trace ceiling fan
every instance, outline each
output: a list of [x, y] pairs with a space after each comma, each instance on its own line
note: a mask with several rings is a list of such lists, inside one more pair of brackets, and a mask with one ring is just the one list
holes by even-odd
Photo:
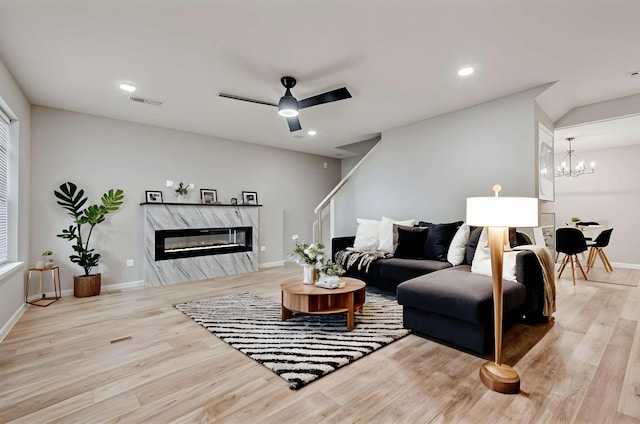
[[280, 99], [278, 104], [242, 97], [224, 93], [219, 93], [220, 97], [277, 107], [280, 115], [286, 117], [290, 132], [298, 131], [302, 128], [298, 116], [298, 110], [326, 103], [347, 99], [352, 97], [346, 87], [337, 89], [301, 100], [298, 100], [292, 95], [290, 90], [296, 85], [296, 79], [290, 76], [283, 76], [280, 81], [286, 90], [284, 95]]

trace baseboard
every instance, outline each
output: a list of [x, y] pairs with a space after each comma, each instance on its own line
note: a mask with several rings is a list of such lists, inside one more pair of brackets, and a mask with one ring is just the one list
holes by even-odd
[[640, 264], [622, 263], [615, 262], [611, 262], [612, 267], [616, 268], [631, 269], [640, 269]]
[[285, 261], [275, 261], [277, 262], [273, 262], [263, 263], [259, 264], [259, 269], [262, 269], [271, 268], [284, 266]]
[[[121, 283], [117, 283], [108, 285], [101, 285], [101, 291], [110, 291], [141, 287], [145, 287], [145, 283], [144, 280], [134, 281]], [[74, 290], [72, 289], [61, 290], [61, 295], [62, 297], [74, 295]], [[34, 296], [32, 296], [27, 300], [31, 301], [35, 300], [42, 295], [38, 294]], [[48, 297], [53, 297], [56, 295], [52, 292], [47, 292], [44, 294]]]
[[145, 285], [145, 281], [143, 280], [139, 280], [137, 281], [133, 281], [129, 282], [119, 283], [107, 285], [103, 285], [101, 289], [104, 290], [118, 290], [131, 288], [144, 287]]
[[27, 304], [23, 303], [7, 322], [0, 330], [0, 343], [2, 341], [21, 317], [27, 308]]

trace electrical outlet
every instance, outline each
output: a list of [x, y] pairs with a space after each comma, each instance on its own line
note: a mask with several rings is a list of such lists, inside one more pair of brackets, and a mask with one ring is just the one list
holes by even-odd
[[327, 169], [328, 167], [328, 163], [326, 162], [324, 162], [324, 169]]
[[260, 249], [260, 251], [265, 252], [266, 250], [266, 246], [261, 246]]
[[134, 265], [134, 261], [133, 259], [129, 259], [128, 261], [127, 259], [127, 267], [133, 267]]

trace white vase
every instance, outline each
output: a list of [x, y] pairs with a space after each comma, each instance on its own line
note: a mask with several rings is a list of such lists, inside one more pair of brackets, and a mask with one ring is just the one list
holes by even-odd
[[187, 201], [187, 196], [178, 195], [176, 198], [176, 202], [179, 203], [186, 203]]
[[317, 273], [317, 271], [314, 265], [310, 265], [307, 264], [303, 265], [303, 283], [306, 284], [315, 284], [316, 277]]

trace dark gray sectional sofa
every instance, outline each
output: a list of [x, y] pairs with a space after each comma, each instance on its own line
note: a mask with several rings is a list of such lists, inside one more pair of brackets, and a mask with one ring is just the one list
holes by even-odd
[[[467, 245], [464, 264], [453, 266], [444, 259], [411, 259], [395, 257], [375, 260], [367, 270], [348, 269], [345, 275], [361, 279], [368, 285], [396, 293], [398, 303], [403, 306], [404, 326], [416, 333], [483, 355], [489, 353], [493, 347], [493, 295], [491, 277], [471, 273], [471, 264], [482, 228], [472, 230]], [[529, 250], [517, 253], [516, 264], [516, 282], [505, 280], [503, 286], [504, 299], [503, 304], [504, 328], [515, 321], [528, 322], [547, 321], [542, 313], [544, 286], [541, 267], [535, 254]], [[338, 237], [332, 240], [332, 252], [334, 259], [337, 252], [353, 245], [355, 237]], [[525, 235], [519, 233], [512, 239], [512, 245], [531, 243]]]

